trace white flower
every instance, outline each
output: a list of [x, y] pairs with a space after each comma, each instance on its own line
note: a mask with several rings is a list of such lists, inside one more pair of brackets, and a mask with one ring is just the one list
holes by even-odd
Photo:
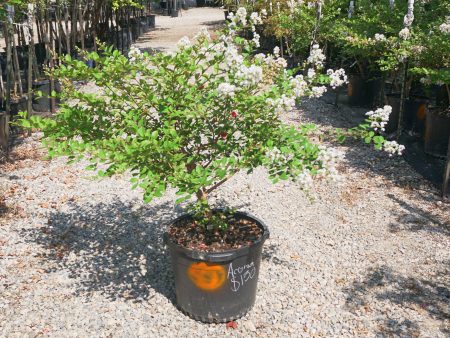
[[448, 23], [443, 23], [439, 26], [439, 30], [444, 33], [449, 34], [450, 34], [450, 23], [446, 22]]
[[277, 46], [275, 46], [273, 51], [273, 55], [276, 57], [279, 57], [280, 55], [280, 48]]
[[317, 175], [322, 176], [328, 176], [331, 180], [336, 181], [340, 179], [338, 172], [337, 167], [339, 163], [344, 157], [344, 153], [334, 148], [328, 148], [324, 146], [319, 146], [320, 151], [318, 155], [317, 160], [320, 164], [322, 168]]
[[323, 67], [323, 61], [326, 59], [324, 53], [323, 55], [322, 49], [320, 49], [318, 44], [314, 44], [312, 47], [310, 54], [307, 60], [308, 63], [317, 67]]
[[386, 39], [385, 35], [376, 33], [374, 37], [375, 40], [379, 42], [386, 41]]
[[315, 77], [316, 75], [316, 73], [314, 69], [313, 68], [309, 68], [311, 69], [308, 69], [307, 73], [307, 77], [311, 79]]
[[236, 14], [235, 18], [234, 18], [238, 24], [239, 22], [244, 26], [248, 25], [247, 24], [247, 12], [245, 8], [244, 7], [240, 7], [237, 11]]
[[178, 41], [177, 46], [180, 50], [191, 46], [191, 42], [189, 38], [186, 36], [184, 36]]
[[410, 35], [410, 32], [408, 28], [406, 27], [402, 29], [399, 33], [399, 37], [404, 40], [405, 40], [409, 39]]
[[[223, 45], [223, 49], [224, 47], [223, 53], [225, 57], [225, 62], [226, 66], [228, 69], [241, 67], [240, 66], [243, 61], [243, 57], [235, 46], [231, 44], [230, 44], [225, 47], [225, 45]], [[220, 49], [219, 48], [218, 53], [220, 53]]]
[[253, 34], [253, 38], [252, 40], [256, 47], [260, 47], [260, 35], [258, 33], [254, 32]]
[[432, 84], [432, 80], [430, 78], [426, 78], [424, 77], [420, 79], [420, 81], [421, 83], [426, 85], [430, 85]]
[[311, 90], [310, 96], [313, 97], [318, 98], [322, 96], [327, 90], [328, 89], [324, 86], [319, 86], [321, 87], [312, 87]]
[[373, 127], [376, 132], [379, 128], [382, 131], [386, 130], [385, 129], [385, 125], [388, 123], [390, 115], [392, 112], [392, 107], [386, 104], [383, 108], [379, 108], [374, 111], [370, 111], [366, 113], [366, 115], [370, 121], [371, 123], [371, 127], [372, 129]]
[[404, 146], [399, 144], [395, 141], [385, 141], [383, 145], [383, 150], [390, 154], [388, 155], [391, 156], [396, 154], [400, 156], [405, 148]]
[[217, 90], [218, 90], [219, 95], [226, 97], [230, 97], [230, 98], [234, 97], [236, 89], [236, 86], [226, 83], [220, 83]]
[[209, 33], [207, 28], [206, 27], [202, 27], [201, 29], [194, 37], [195, 40], [205, 39], [209, 41], [211, 38], [210, 34]]
[[262, 9], [261, 12], [261, 16], [262, 18], [266, 18], [267, 16], [267, 10], [266, 9]]
[[304, 96], [308, 88], [308, 84], [304, 79], [302, 75], [297, 75], [296, 77], [291, 80], [291, 84], [293, 91], [294, 95], [298, 98]]
[[252, 12], [250, 16], [250, 21], [251, 19], [252, 23], [256, 25], [257, 24], [262, 24], [262, 20], [258, 13], [256, 12]]
[[140, 49], [133, 46], [131, 46], [129, 51], [128, 53], [129, 61], [131, 62], [135, 62], [143, 59], [143, 54], [140, 50]]
[[330, 76], [330, 86], [334, 89], [348, 82], [347, 79], [347, 75], [345, 74], [345, 70], [341, 68], [335, 71], [331, 70], [333, 69], [328, 69], [326, 74]]
[[250, 67], [244, 66], [246, 65], [242, 65], [236, 73], [236, 77], [241, 80], [240, 84], [243, 86], [247, 86], [256, 85], [260, 83], [262, 81], [263, 77], [263, 71], [261, 67], [256, 65], [251, 65]]

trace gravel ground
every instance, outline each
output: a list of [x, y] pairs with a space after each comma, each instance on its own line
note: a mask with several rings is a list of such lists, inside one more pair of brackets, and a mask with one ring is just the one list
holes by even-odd
[[[411, 169], [402, 158], [389, 158], [355, 141], [339, 147], [347, 155], [341, 169], [344, 179], [339, 185], [321, 184], [308, 197], [292, 182], [272, 185], [261, 168], [250, 175], [239, 174], [221, 187], [213, 201], [218, 204], [225, 203], [251, 213], [265, 221], [271, 232], [271, 237], [265, 244], [255, 307], [239, 321], [236, 329], [228, 329], [225, 324], [203, 324], [187, 317], [176, 309], [172, 273], [166, 249], [162, 243], [163, 224], [183, 212], [181, 207], [174, 205], [175, 196], [173, 190], [148, 205], [143, 203], [141, 190], [131, 190], [127, 174], [100, 180], [84, 169], [86, 164], [67, 165], [64, 158], [46, 161], [36, 133], [16, 147], [12, 155], [15, 161], [0, 168], [0, 337], [196, 337], [215, 336], [276, 337], [447, 337], [450, 333], [450, 251], [449, 201], [441, 201], [436, 190]], [[332, 126], [347, 126], [360, 116], [360, 110], [338, 109], [327, 103], [331, 99], [306, 101], [296, 113], [284, 118], [290, 123], [313, 121], [324, 131]]]

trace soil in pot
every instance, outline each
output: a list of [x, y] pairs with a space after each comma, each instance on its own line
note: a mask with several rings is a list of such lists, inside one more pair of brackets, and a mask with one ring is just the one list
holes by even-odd
[[445, 109], [436, 107], [434, 108], [429, 108], [426, 115], [425, 141], [424, 148], [425, 152], [428, 154], [439, 157], [445, 157], [447, 154], [448, 145], [450, 133], [450, 108]]
[[177, 244], [190, 249], [202, 251], [215, 252], [232, 249], [236, 249], [247, 246], [260, 239], [262, 235], [262, 229], [258, 227], [257, 223], [248, 219], [233, 216], [226, 219], [228, 226], [227, 230], [208, 230], [192, 218], [185, 218], [173, 224], [169, 230], [169, 236]]
[[208, 234], [199, 227], [190, 215], [185, 215], [172, 222], [165, 234], [164, 239], [170, 251], [175, 279], [175, 289], [178, 307], [185, 313], [195, 319], [205, 322], [225, 322], [239, 318], [249, 311], [255, 302], [258, 277], [263, 243], [269, 236], [268, 229], [261, 221], [245, 213], [237, 212], [228, 218], [229, 228], [220, 235], [216, 233]]

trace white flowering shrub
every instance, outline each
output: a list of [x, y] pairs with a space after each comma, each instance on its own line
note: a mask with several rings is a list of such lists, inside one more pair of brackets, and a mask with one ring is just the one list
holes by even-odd
[[[66, 155], [75, 160], [87, 155], [92, 162], [92, 169], [96, 169], [98, 163], [105, 163], [108, 169], [100, 174], [112, 174], [128, 170], [133, 174], [132, 184], [142, 188], [146, 202], [160, 196], [169, 187], [176, 187], [180, 202], [196, 195], [203, 205], [207, 205], [207, 195], [241, 169], [249, 171], [258, 166], [265, 166], [273, 180], [286, 179], [297, 180], [307, 188], [315, 177], [337, 176], [336, 163], [340, 155], [313, 142], [309, 137], [311, 128], [308, 124], [297, 128], [283, 124], [280, 118], [281, 113], [291, 110], [302, 97], [318, 97], [327, 89], [324, 85], [326, 78], [335, 86], [345, 83], [346, 77], [342, 70], [328, 72], [328, 77], [322, 72], [324, 57], [319, 45], [314, 47], [308, 65], [308, 76], [293, 76], [293, 71], [286, 70], [286, 61], [279, 57], [279, 51], [275, 50], [273, 55], [255, 54], [257, 36], [247, 41], [238, 35], [239, 30], [246, 28], [253, 32], [261, 20], [257, 13], [249, 14], [242, 8], [230, 17], [230, 22], [222, 35], [214, 41], [205, 29], [191, 40], [186, 37], [180, 40], [174, 52], [149, 55], [132, 47], [127, 57], [109, 48], [103, 48], [103, 54], [89, 53], [85, 57], [96, 61], [97, 68], [88, 68], [84, 62], [67, 57], [64, 64], [54, 71], [54, 75], [64, 84], [61, 109], [53, 119], [32, 118], [21, 122], [24, 126], [42, 129], [49, 156]], [[95, 94], [85, 92], [74, 84], [76, 80], [88, 81], [98, 88]]]

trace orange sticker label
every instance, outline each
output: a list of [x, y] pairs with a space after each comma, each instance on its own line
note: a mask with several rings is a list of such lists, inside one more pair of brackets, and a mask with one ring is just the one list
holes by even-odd
[[213, 291], [218, 289], [224, 284], [226, 277], [226, 273], [224, 267], [219, 265], [214, 265], [208, 264], [204, 262], [198, 262], [190, 265], [188, 269], [188, 275], [192, 282], [199, 288], [203, 290], [209, 291]]

